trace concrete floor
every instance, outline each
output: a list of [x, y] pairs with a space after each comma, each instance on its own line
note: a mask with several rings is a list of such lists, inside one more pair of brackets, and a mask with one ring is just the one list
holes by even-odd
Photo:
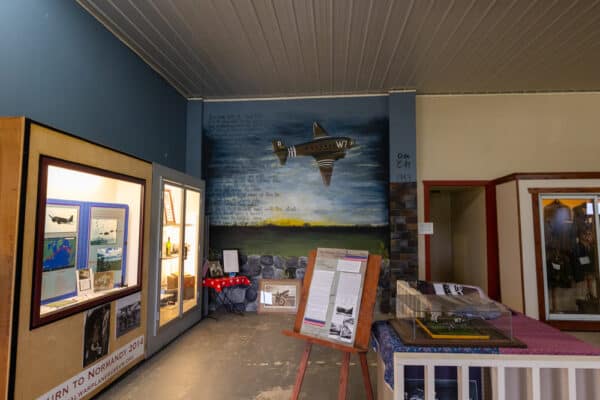
[[[274, 314], [250, 314], [243, 315], [217, 314], [218, 320], [205, 319], [153, 357], [142, 364], [99, 396], [98, 399], [138, 399], [151, 400], [156, 399], [267, 400], [289, 400], [297, 369], [304, 347], [304, 342], [281, 335], [282, 329], [292, 329], [295, 316]], [[337, 398], [337, 393], [341, 356], [340, 352], [314, 345], [312, 351], [300, 398], [315, 400]], [[352, 356], [347, 399], [365, 399], [365, 395], [358, 357]], [[371, 351], [368, 356], [371, 381], [376, 391], [376, 357]]]

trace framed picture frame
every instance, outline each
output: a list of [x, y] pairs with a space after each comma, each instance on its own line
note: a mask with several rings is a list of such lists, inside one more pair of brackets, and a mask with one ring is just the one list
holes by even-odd
[[164, 189], [163, 198], [164, 220], [164, 224], [167, 225], [171, 224], [172, 225], [177, 224], [176, 219], [171, 190], [167, 189]]
[[237, 249], [225, 249], [222, 251], [223, 259], [223, 265], [225, 273], [239, 273], [239, 253]]
[[208, 274], [209, 278], [219, 278], [224, 276], [224, 272], [221, 264], [219, 260], [215, 261], [208, 261]]
[[77, 235], [79, 228], [79, 221], [80, 205], [48, 201], [46, 206], [45, 231], [45, 235], [60, 233], [68, 233], [73, 235]]
[[282, 313], [297, 314], [301, 293], [301, 280], [291, 279], [276, 280], [268, 279], [261, 279], [259, 282], [258, 304], [257, 313]]

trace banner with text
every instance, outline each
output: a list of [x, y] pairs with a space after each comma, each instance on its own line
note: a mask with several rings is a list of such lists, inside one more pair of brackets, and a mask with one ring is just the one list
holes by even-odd
[[77, 375], [54, 388], [41, 396], [36, 400], [76, 400], [84, 398], [122, 371], [130, 364], [144, 354], [144, 336], [142, 335], [120, 348], [103, 359], [87, 368]]

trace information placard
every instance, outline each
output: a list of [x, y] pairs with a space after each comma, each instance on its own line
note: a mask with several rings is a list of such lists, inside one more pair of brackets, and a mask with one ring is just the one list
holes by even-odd
[[354, 344], [364, 281], [368, 258], [368, 251], [339, 249], [318, 248], [305, 310], [301, 326], [300, 333], [332, 341], [336, 341], [352, 345]]

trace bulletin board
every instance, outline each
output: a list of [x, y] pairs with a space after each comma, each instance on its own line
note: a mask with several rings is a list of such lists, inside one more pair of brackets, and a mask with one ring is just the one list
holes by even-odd
[[[285, 335], [304, 339], [311, 342], [346, 351], [359, 352], [368, 350], [369, 341], [381, 264], [381, 255], [369, 255], [365, 252], [335, 249], [319, 249], [311, 251], [302, 289], [302, 294], [295, 322], [293, 331], [283, 331]], [[330, 336], [332, 322], [336, 320], [335, 312], [340, 304], [337, 297], [339, 286], [339, 279], [341, 273], [356, 273], [361, 275], [361, 287], [356, 309], [351, 311], [356, 313], [355, 328], [350, 340], [341, 340]], [[324, 289], [316, 287], [321, 283], [318, 279], [313, 282], [314, 277], [326, 276], [318, 271], [331, 271], [335, 266], [335, 270], [329, 298], [321, 306], [327, 307], [325, 321], [319, 319], [319, 329], [312, 329], [310, 321], [314, 315], [314, 310], [308, 310], [308, 306], [315, 307], [315, 301], [314, 293]], [[337, 260], [357, 257], [350, 261], [361, 261], [357, 272], [344, 272], [352, 269], [357, 264], [338, 262]], [[318, 253], [326, 258], [319, 258], [319, 264], [317, 264]], [[341, 311], [346, 314], [350, 311], [346, 309]], [[311, 296], [311, 290], [315, 291]], [[335, 264], [331, 263], [335, 259]], [[366, 256], [366, 260], [362, 258]]]
[[311, 288], [306, 299], [306, 306], [300, 332], [304, 334], [342, 343], [352, 345], [354, 342], [368, 257], [368, 251], [319, 248], [316, 256], [312, 279], [310, 283]]

